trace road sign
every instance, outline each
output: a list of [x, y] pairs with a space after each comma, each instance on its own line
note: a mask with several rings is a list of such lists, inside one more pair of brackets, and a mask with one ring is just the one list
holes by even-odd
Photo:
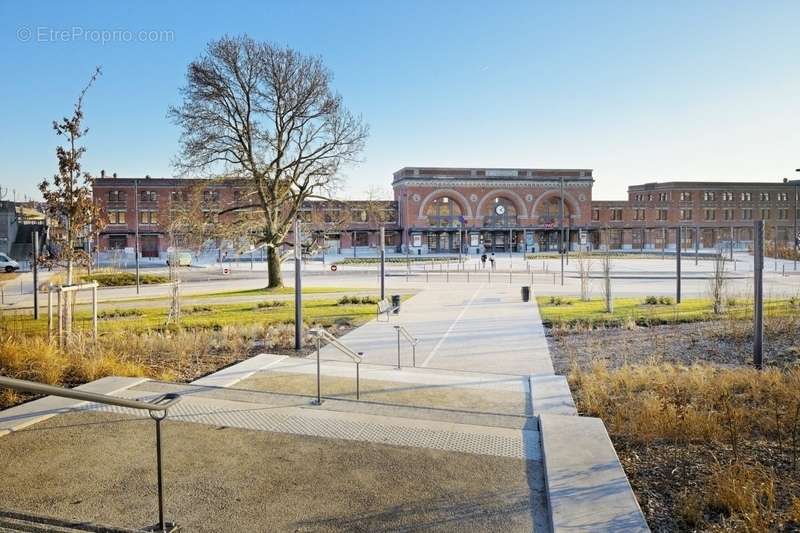
[[336, 264], [332, 264], [330, 267], [330, 269], [332, 272], [336, 272], [338, 267], [337, 266]]

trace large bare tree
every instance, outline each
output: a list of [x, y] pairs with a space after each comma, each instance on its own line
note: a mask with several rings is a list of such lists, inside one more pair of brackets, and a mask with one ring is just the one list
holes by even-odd
[[184, 173], [206, 173], [212, 176], [231, 176], [246, 180], [252, 190], [242, 197], [251, 199], [227, 211], [257, 210], [263, 216], [257, 242], [268, 247], [269, 287], [282, 286], [279, 247], [288, 244], [286, 238], [302, 204], [307, 199], [328, 197], [335, 188], [338, 174], [343, 164], [357, 160], [363, 148], [368, 129], [361, 119], [351, 114], [331, 87], [332, 74], [318, 57], [304, 55], [291, 49], [256, 41], [247, 36], [222, 38], [209, 44], [205, 54], [188, 66], [186, 86], [181, 89], [183, 100], [180, 106], [170, 108], [169, 115], [182, 129], [180, 153], [176, 166]]

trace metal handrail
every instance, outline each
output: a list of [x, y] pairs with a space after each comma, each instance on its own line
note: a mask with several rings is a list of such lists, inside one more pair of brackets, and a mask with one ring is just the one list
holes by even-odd
[[400, 325], [396, 325], [395, 328], [398, 328], [403, 335], [412, 345], [416, 345], [419, 341], [419, 339], [415, 337], [413, 337], [410, 333], [404, 326]]
[[325, 340], [330, 344], [349, 357], [356, 363], [360, 363], [363, 358], [363, 353], [357, 352], [354, 351], [342, 343], [338, 338], [321, 328], [317, 328], [310, 330], [311, 334]]
[[322, 402], [321, 395], [321, 380], [320, 359], [321, 341], [324, 339], [331, 345], [349, 357], [356, 364], [356, 399], [360, 400], [360, 364], [363, 359], [363, 352], [356, 352], [345, 345], [339, 339], [322, 328], [315, 328], [310, 330], [310, 334], [316, 337], [317, 341], [317, 356], [316, 360], [317, 366], [317, 397], [314, 403], [320, 406]]
[[0, 387], [9, 388], [25, 392], [56, 396], [84, 401], [100, 403], [141, 410], [154, 411], [166, 411], [181, 399], [178, 394], [166, 394], [159, 397], [153, 402], [147, 402], [115, 397], [103, 394], [66, 388], [24, 380], [0, 376]]
[[397, 370], [401, 369], [400, 354], [400, 339], [401, 335], [407, 339], [411, 345], [412, 349], [412, 367], [416, 368], [416, 346], [420, 340], [417, 338], [412, 336], [408, 330], [404, 326], [400, 325], [394, 325], [393, 327], [396, 329], [398, 337], [397, 338]]
[[55, 396], [140, 410], [146, 410], [156, 424], [156, 449], [158, 493], [158, 523], [151, 529], [165, 533], [177, 531], [179, 527], [174, 523], [165, 521], [164, 513], [163, 469], [162, 462], [161, 423], [166, 417], [170, 408], [180, 401], [180, 395], [173, 393], [164, 394], [149, 402], [115, 397], [109, 395], [66, 388], [13, 378], [0, 376], [0, 388], [8, 388], [25, 392]]

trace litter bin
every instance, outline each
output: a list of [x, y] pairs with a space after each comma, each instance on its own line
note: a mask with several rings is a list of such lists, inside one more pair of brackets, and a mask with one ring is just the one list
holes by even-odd
[[391, 301], [393, 309], [393, 314], [399, 314], [401, 300], [400, 295], [392, 295], [391, 297]]
[[521, 293], [522, 301], [527, 303], [530, 299], [530, 286], [522, 286], [521, 289]]

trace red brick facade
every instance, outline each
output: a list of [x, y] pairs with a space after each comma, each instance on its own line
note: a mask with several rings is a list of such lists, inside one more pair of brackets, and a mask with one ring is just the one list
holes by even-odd
[[[393, 174], [394, 201], [308, 201], [300, 213], [304, 223], [332, 253], [348, 253], [379, 248], [379, 227], [385, 227], [387, 250], [415, 253], [478, 253], [486, 249], [499, 252], [558, 250], [561, 220], [572, 250], [580, 246], [638, 250], [674, 249], [676, 225], [684, 227], [682, 248], [750, 245], [754, 220], [765, 220], [768, 239], [791, 244], [800, 214], [796, 200], [800, 182], [666, 182], [630, 186], [627, 201], [604, 201], [591, 198], [594, 181], [591, 169], [517, 169], [404, 167]], [[108, 215], [110, 223], [99, 235], [99, 249], [133, 248], [137, 222], [143, 256], [162, 254], [168, 246], [161, 218], [185, 189], [201, 185], [213, 211], [237, 205], [245, 183], [155, 178], [120, 179], [103, 177], [95, 182], [94, 199]]]
[[[465, 251], [472, 253], [488, 250], [502, 252], [512, 251], [558, 250], [559, 224], [562, 218], [574, 247], [582, 230], [589, 230], [592, 199], [593, 172], [588, 169], [515, 169], [406, 167], [394, 173], [393, 187], [400, 214], [400, 224], [411, 250], [419, 253]], [[561, 192], [563, 187], [563, 219], [562, 217]]]

